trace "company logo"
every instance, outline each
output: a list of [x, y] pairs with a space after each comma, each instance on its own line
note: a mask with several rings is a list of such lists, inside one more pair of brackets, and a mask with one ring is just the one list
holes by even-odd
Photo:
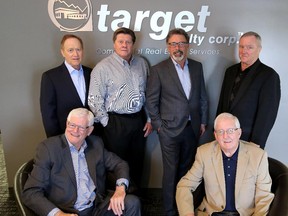
[[83, 31], [93, 31], [92, 16], [92, 8], [90, 0], [48, 0], [48, 11], [50, 18], [54, 24], [56, 26], [62, 31], [70, 32]]

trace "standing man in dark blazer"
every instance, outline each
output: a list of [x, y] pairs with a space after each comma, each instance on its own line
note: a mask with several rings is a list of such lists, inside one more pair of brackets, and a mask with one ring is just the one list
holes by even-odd
[[[52, 215], [59, 216], [69, 215], [88, 216], [104, 215], [109, 216], [117, 215], [132, 216], [140, 216], [140, 202], [137, 196], [131, 195], [126, 195], [126, 190], [129, 186], [129, 168], [127, 163], [121, 159], [115, 154], [106, 150], [101, 139], [96, 136], [89, 136], [93, 130], [94, 116], [92, 112], [84, 108], [77, 108], [70, 112], [67, 119], [65, 134], [60, 135], [48, 138], [39, 144], [37, 148], [33, 169], [25, 184], [22, 196], [24, 204], [30, 208], [40, 216]], [[117, 180], [115, 183], [115, 192], [108, 192], [105, 185], [106, 173], [107, 170], [114, 171]]]
[[176, 186], [181, 177], [189, 170], [194, 161], [200, 135], [204, 134], [207, 123], [208, 113], [208, 104], [204, 81], [202, 63], [187, 58], [187, 54], [189, 47], [189, 35], [182, 29], [173, 29], [168, 34], [166, 41], [169, 53], [170, 53], [170, 58], [152, 67], [150, 77], [149, 75], [147, 86], [147, 100], [146, 104], [153, 128], [158, 132], [162, 152], [163, 162], [163, 175], [162, 184], [164, 205], [165, 215], [169, 216], [177, 214], [175, 199]]
[[249, 142], [253, 142], [259, 145], [263, 150], [265, 147], [267, 139], [276, 119], [279, 105], [281, 92], [280, 89], [280, 80], [278, 75], [275, 70], [262, 63], [259, 59], [259, 55], [262, 48], [260, 35], [254, 32], [247, 32], [241, 36], [239, 43], [239, 57], [241, 62], [230, 67], [226, 70], [223, 82], [217, 110], [217, 115], [223, 112], [228, 112], [236, 116], [240, 121], [242, 128], [242, 132], [241, 139]]
[[61, 65], [48, 71], [43, 73], [41, 82], [40, 103], [43, 124], [47, 137], [62, 134], [65, 130], [66, 121], [68, 114], [72, 109], [80, 107], [88, 108], [87, 97], [89, 88], [91, 68], [80, 65], [83, 58], [83, 44], [82, 39], [75, 35], [68, 35], [64, 35], [61, 42], [61, 53], [65, 60]]

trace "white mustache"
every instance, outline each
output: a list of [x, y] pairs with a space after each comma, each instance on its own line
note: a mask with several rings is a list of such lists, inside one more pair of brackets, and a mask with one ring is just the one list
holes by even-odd
[[177, 50], [173, 52], [173, 55], [175, 55], [179, 53], [182, 55], [183, 55], [183, 51], [179, 50]]

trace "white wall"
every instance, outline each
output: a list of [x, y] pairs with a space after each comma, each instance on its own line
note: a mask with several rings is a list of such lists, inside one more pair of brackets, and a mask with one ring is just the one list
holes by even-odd
[[[177, 14], [183, 11], [188, 11], [195, 17], [195, 24], [190, 23], [184, 26], [195, 26], [187, 33], [204, 37], [202, 44], [198, 46], [193, 42], [190, 48], [199, 50], [199, 54], [191, 54], [190, 57], [202, 62], [204, 67], [205, 79], [210, 102], [210, 131], [201, 141], [205, 142], [211, 138], [213, 121], [224, 71], [227, 66], [238, 62], [236, 45], [220, 44], [209, 42], [210, 37], [239, 37], [238, 32], [245, 32], [251, 30], [258, 32], [263, 37], [263, 48], [260, 59], [278, 72], [281, 78], [282, 94], [278, 117], [267, 143], [266, 148], [270, 156], [288, 164], [287, 154], [288, 150], [287, 140], [288, 136], [286, 125], [288, 119], [287, 110], [287, 90], [288, 76], [286, 72], [287, 47], [287, 39], [288, 2], [284, 0], [277, 0], [272, 2], [267, 0], [217, 1], [184, 0], [176, 1], [169, 0], [155, 1], [150, 0], [142, 1], [128, 0], [124, 3], [114, 0], [91, 1], [91, 18], [93, 31], [76, 33], [84, 40], [86, 56], [83, 63], [91, 67], [107, 55], [101, 54], [96, 50], [104, 52], [112, 48], [112, 36], [111, 23], [118, 19], [115, 12], [121, 10], [126, 10], [131, 16], [131, 26], [133, 30], [137, 11], [150, 11], [149, 17], [143, 20], [142, 25], [135, 26], [142, 31], [136, 31], [137, 39], [137, 48], [141, 50], [144, 57], [153, 65], [166, 58], [165, 49], [165, 40], [157, 40], [150, 38], [149, 33], [156, 34], [155, 26], [163, 24], [163, 19], [159, 19], [159, 23], [150, 18], [161, 11], [167, 15], [172, 11], [172, 21], [168, 28], [174, 28], [174, 21]], [[60, 64], [62, 60], [59, 50], [59, 44], [64, 32], [59, 30], [49, 17], [47, 4], [53, 1], [26, 0], [22, 1], [10, 0], [1, 2], [0, 13], [0, 61], [1, 65], [0, 82], [0, 125], [8, 173], [9, 183], [12, 187], [13, 177], [18, 167], [34, 155], [35, 147], [45, 136], [41, 120], [39, 106], [39, 91], [41, 74], [45, 71]], [[149, 187], [161, 187], [162, 164], [160, 147], [157, 136], [154, 132], [148, 139], [143, 184]], [[106, 17], [107, 32], [101, 32], [98, 27], [99, 19], [98, 11], [101, 5], [107, 5], [110, 12]], [[201, 23], [199, 14], [203, 6], [208, 6], [209, 15], [205, 20], [206, 31], [201, 32]], [[90, 1], [65, 0], [69, 3], [77, 2], [83, 5]], [[158, 51], [162, 50], [160, 54], [146, 53], [147, 49]], [[216, 50], [219, 53], [212, 55], [208, 53]]]

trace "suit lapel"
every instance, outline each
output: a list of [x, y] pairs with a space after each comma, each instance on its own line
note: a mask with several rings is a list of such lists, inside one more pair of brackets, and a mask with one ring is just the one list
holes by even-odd
[[66, 89], [68, 90], [68, 95], [71, 95], [71, 98], [77, 98], [78, 100], [77, 104], [78, 103], [82, 104], [82, 102], [75, 86], [68, 70], [65, 64], [65, 63], [62, 64], [62, 68], [63, 74], [62, 72], [63, 80], [62, 78], [63, 86], [63, 90]]
[[[256, 70], [259, 65], [258, 61], [257, 63], [255, 63], [250, 70], [251, 71], [248, 71], [246, 76], [242, 82], [240, 86], [236, 96], [233, 101], [231, 105], [231, 109], [237, 105], [242, 97], [248, 89], [249, 86], [251, 86], [251, 82], [253, 81], [256, 74]], [[232, 88], [234, 83], [233, 82], [229, 95], [231, 95]], [[235, 76], [234, 79], [232, 80], [235, 80]]]
[[[168, 72], [172, 78], [175, 83], [175, 84], [179, 90], [183, 95], [186, 99], [187, 98], [184, 90], [180, 80], [177, 73], [174, 63], [170, 57], [168, 60], [167, 68], [168, 66]], [[191, 92], [190, 93], [191, 95]]]
[[[245, 144], [241, 143], [241, 140], [240, 142], [240, 146], [238, 156], [237, 166], [235, 184], [235, 197], [237, 197], [240, 191], [242, 183], [246, 170], [248, 164], [249, 158], [247, 154], [247, 149], [245, 148]], [[241, 166], [241, 170], [240, 168]]]
[[214, 168], [215, 171], [216, 169], [216, 176], [221, 189], [222, 195], [224, 198], [226, 193], [225, 187], [225, 183], [224, 170], [223, 164], [222, 153], [218, 143], [216, 143], [214, 147], [214, 151], [213, 153], [212, 160]]
[[90, 176], [92, 179], [96, 187], [97, 184], [96, 179], [96, 168], [95, 164], [97, 164], [98, 158], [98, 154], [93, 151], [93, 147], [90, 139], [87, 136], [86, 140], [87, 144], [87, 148], [85, 150], [85, 156], [89, 172]]
[[65, 137], [65, 135], [62, 135], [61, 138], [62, 143], [63, 151], [62, 150], [63, 161], [70, 161], [65, 163], [64, 162], [64, 166], [67, 172], [70, 179], [75, 187], [76, 188], [77, 188], [77, 184], [75, 174], [73, 163], [70, 151], [69, 145]]
[[82, 66], [83, 70], [83, 71], [85, 82], [86, 91], [85, 96], [85, 106], [88, 106], [88, 95], [89, 91], [90, 79], [90, 74], [91, 74], [86, 67]]
[[229, 77], [227, 84], [226, 93], [225, 91], [226, 96], [224, 102], [227, 104], [225, 105], [227, 112], [230, 106], [230, 111], [232, 107], [235, 103], [236, 99], [235, 97], [234, 100], [231, 105], [229, 105], [230, 103], [230, 98], [232, 93], [233, 85], [234, 87], [234, 82], [238, 73], [238, 70], [240, 66], [240, 63], [239, 66], [236, 67], [230, 72]]
[[199, 80], [195, 80], [194, 76], [193, 78], [193, 72], [192, 74], [193, 68], [193, 62], [188, 59], [188, 67], [190, 79], [191, 85], [191, 89], [189, 95], [189, 101], [192, 97], [192, 92], [194, 91], [194, 87], [197, 86], [196, 83], [197, 82], [199, 82]]

